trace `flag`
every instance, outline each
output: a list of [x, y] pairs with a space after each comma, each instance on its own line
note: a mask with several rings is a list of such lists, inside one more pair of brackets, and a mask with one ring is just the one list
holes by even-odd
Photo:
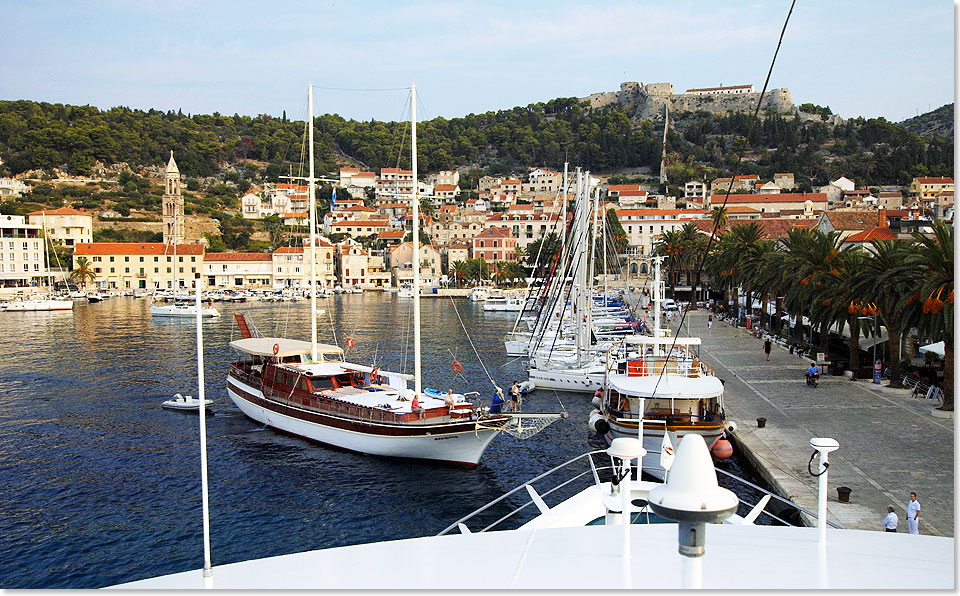
[[665, 471], [669, 471], [674, 458], [674, 448], [669, 437], [669, 433], [665, 428], [661, 448], [660, 464], [664, 469]]
[[330, 210], [333, 211], [335, 207], [336, 191], [336, 187], [333, 187], [331, 198], [330, 206]]

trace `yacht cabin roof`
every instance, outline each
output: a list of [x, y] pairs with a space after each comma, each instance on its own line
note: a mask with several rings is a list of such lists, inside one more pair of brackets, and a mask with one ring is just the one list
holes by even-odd
[[719, 397], [723, 392], [723, 386], [720, 380], [714, 376], [688, 377], [669, 373], [663, 375], [655, 374], [640, 376], [629, 376], [625, 374], [610, 374], [608, 380], [611, 388], [622, 394], [633, 397], [676, 399], [697, 399]]
[[[307, 341], [270, 337], [258, 337], [256, 338], [246, 338], [230, 342], [231, 347], [241, 352], [257, 356], [281, 358], [312, 353], [312, 343]], [[329, 359], [342, 360], [343, 350], [337, 346], [326, 344], [318, 344], [318, 354], [323, 360], [325, 356], [333, 357]]]

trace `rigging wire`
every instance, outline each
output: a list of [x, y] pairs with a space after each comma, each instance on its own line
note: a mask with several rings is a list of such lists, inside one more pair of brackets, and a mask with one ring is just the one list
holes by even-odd
[[[789, 20], [794, 8], [796, 0], [792, 0], [789, 10], [783, 25], [773, 57], [761, 92], [758, 98], [754, 113], [746, 137], [747, 145], [757, 123], [762, 102], [770, 81], [772, 73], [785, 33]], [[695, 279], [701, 279], [701, 275], [704, 264], [719, 227], [720, 217], [714, 217], [714, 225], [706, 246], [702, 252]], [[745, 149], [742, 149], [738, 154], [738, 158], [731, 176], [729, 185], [720, 208], [725, 209], [733, 185], [740, 170]], [[683, 311], [678, 324], [678, 334], [689, 311], [689, 307]], [[653, 392], [654, 396], [666, 370], [666, 365], [661, 370]], [[676, 348], [676, 334], [665, 358], [669, 358]], [[752, 299], [748, 296], [748, 308]]]

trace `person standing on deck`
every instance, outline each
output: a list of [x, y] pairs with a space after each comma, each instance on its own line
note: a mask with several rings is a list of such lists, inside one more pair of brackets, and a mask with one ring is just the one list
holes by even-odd
[[908, 534], [919, 534], [918, 525], [918, 518], [921, 510], [921, 506], [918, 500], [915, 492], [910, 492], [910, 500], [907, 507], [907, 514]]

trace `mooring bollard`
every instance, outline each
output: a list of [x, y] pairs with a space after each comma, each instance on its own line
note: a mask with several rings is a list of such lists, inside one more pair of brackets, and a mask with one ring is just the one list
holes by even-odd
[[841, 487], [837, 487], [838, 497], [838, 502], [848, 503], [849, 499], [852, 489], [844, 486], [839, 486]]
[[767, 419], [763, 417], [759, 417], [758, 419], [757, 417], [757, 424], [758, 428], [764, 428], [766, 423]]

